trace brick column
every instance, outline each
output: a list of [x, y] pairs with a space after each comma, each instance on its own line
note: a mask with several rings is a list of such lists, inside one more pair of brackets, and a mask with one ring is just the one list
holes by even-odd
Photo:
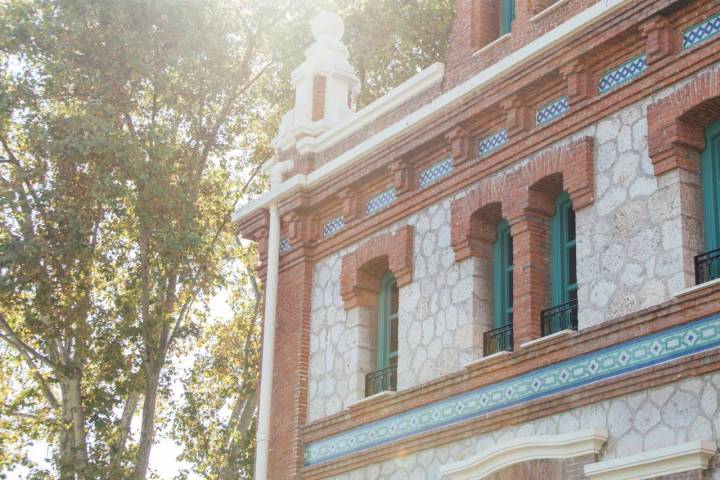
[[526, 209], [523, 213], [509, 220], [513, 242], [514, 271], [513, 275], [514, 297], [513, 318], [515, 346], [539, 337], [541, 333], [540, 324], [540, 313], [549, 306], [550, 282], [550, 254], [549, 213], [540, 211], [531, 211]]
[[491, 43], [499, 37], [500, 17], [499, 0], [474, 0], [471, 5], [470, 20], [471, 26], [470, 30], [471, 38], [471, 46], [475, 51]]
[[[271, 410], [268, 478], [299, 479], [303, 461], [303, 451], [300, 434], [301, 427], [306, 423], [311, 295], [312, 273], [312, 263], [304, 260], [291, 267], [280, 271], [277, 313], [273, 392]], [[275, 461], [271, 459], [283, 459], [283, 461]]]

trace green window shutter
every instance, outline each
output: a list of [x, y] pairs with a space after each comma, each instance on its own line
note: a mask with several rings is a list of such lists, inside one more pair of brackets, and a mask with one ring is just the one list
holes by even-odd
[[512, 323], [513, 313], [513, 247], [509, 224], [505, 220], [501, 220], [497, 226], [497, 237], [493, 247], [493, 296], [494, 328], [498, 328], [505, 325]]
[[398, 350], [398, 316], [399, 292], [395, 277], [391, 272], [387, 272], [383, 277], [381, 281], [381, 288], [378, 301], [378, 321], [376, 351], [377, 351], [377, 369], [380, 370], [397, 364]]
[[501, 12], [500, 17], [500, 35], [505, 35], [511, 31], [512, 23], [515, 17], [515, 0], [500, 0], [500, 7]]
[[551, 293], [552, 307], [568, 302], [577, 298], [576, 255], [575, 224], [575, 215], [570, 197], [567, 193], [561, 193], [556, 199], [556, 209], [551, 221]]
[[705, 242], [705, 251], [711, 251], [720, 248], [720, 120], [709, 127], [706, 132], [706, 146], [701, 155], [701, 182], [703, 195]]

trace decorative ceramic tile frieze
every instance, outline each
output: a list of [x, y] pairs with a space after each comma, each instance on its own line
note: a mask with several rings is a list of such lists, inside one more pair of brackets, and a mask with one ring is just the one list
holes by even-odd
[[485, 156], [494, 151], [498, 149], [508, 141], [508, 134], [506, 129], [491, 135], [482, 139], [478, 143], [478, 154], [481, 156]]
[[565, 391], [569, 391], [600, 380], [625, 374], [696, 353], [720, 347], [720, 313], [696, 321], [586, 354], [497, 383], [481, 387], [472, 391], [445, 399], [378, 421], [373, 422], [309, 443], [305, 448], [305, 466], [315, 465], [394, 441], [460, 422], [506, 408]]
[[374, 196], [369, 199], [366, 204], [366, 214], [371, 215], [376, 213], [386, 208], [393, 203], [396, 199], [396, 192], [394, 186]]
[[279, 247], [280, 253], [284, 253], [288, 252], [292, 248], [290, 243], [288, 239], [285, 238], [280, 241]]
[[600, 93], [603, 94], [613, 89], [631, 81], [643, 73], [647, 68], [647, 55], [644, 54], [635, 58], [604, 74], [600, 79], [599, 88]]
[[537, 126], [541, 126], [555, 120], [565, 114], [569, 109], [569, 100], [567, 96], [564, 96], [556, 100], [539, 108], [536, 113], [536, 122]]
[[686, 49], [690, 48], [720, 33], [720, 13], [688, 29], [683, 35], [683, 48]]
[[345, 225], [343, 216], [339, 216], [332, 219], [325, 223], [323, 229], [323, 233], [324, 237], [328, 237], [336, 233], [343, 228]]
[[453, 165], [452, 158], [447, 158], [437, 163], [422, 171], [419, 176], [419, 184], [420, 188], [424, 188], [436, 182], [452, 173], [454, 167]]

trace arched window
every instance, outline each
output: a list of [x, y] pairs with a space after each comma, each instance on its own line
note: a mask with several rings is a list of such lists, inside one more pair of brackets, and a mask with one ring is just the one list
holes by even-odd
[[513, 244], [508, 221], [500, 220], [497, 225], [496, 239], [493, 245], [493, 330], [488, 332], [484, 336], [484, 355], [488, 355], [502, 351], [511, 351], [513, 347], [513, 330], [512, 326], [513, 314]]
[[376, 359], [376, 371], [366, 375], [366, 397], [388, 390], [397, 390], [398, 337], [398, 319], [399, 291], [396, 279], [392, 272], [386, 272], [381, 280], [377, 312]]
[[570, 197], [567, 193], [562, 193], [556, 197], [555, 206], [555, 212], [551, 220], [551, 298], [552, 308], [542, 313], [542, 334], [547, 335], [565, 329], [577, 329], [577, 292], [575, 214]]
[[720, 278], [720, 120], [707, 128], [705, 149], [701, 154], [701, 180], [703, 197], [704, 217], [704, 236], [706, 253], [696, 258], [696, 270], [697, 284]]
[[500, 0], [500, 36], [510, 33], [513, 21], [515, 17], [515, 0]]

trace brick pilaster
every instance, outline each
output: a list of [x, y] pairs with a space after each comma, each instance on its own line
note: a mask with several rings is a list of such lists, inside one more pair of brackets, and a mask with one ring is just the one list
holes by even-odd
[[514, 303], [513, 312], [514, 340], [516, 346], [541, 336], [540, 312], [549, 306], [550, 280], [550, 246], [549, 223], [550, 214], [543, 212], [526, 210], [521, 214], [509, 220], [513, 241], [514, 273], [513, 271]]
[[561, 74], [565, 77], [567, 84], [567, 89], [571, 107], [576, 104], [593, 96], [596, 91], [590, 68], [585, 62], [579, 59], [575, 59], [563, 66], [560, 70]]
[[678, 43], [675, 37], [670, 18], [661, 15], [657, 15], [652, 17], [640, 26], [640, 30], [645, 39], [645, 48], [648, 58], [648, 64], [652, 65], [661, 60], [675, 53]]

